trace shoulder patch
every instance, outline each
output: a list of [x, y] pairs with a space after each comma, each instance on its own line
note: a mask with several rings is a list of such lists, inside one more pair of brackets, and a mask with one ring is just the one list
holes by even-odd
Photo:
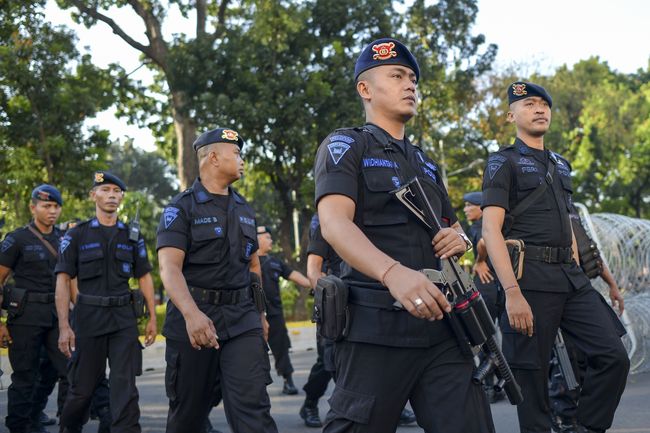
[[0, 252], [5, 252], [15, 244], [15, 238], [8, 234], [0, 245]]
[[338, 164], [338, 163], [344, 155], [350, 148], [350, 145], [345, 142], [341, 141], [336, 141], [328, 144], [327, 147], [334, 164]]
[[163, 217], [165, 229], [168, 229], [178, 216], [180, 209], [173, 207], [166, 207], [163, 212]]
[[71, 236], [67, 234], [61, 239], [59, 250], [60, 248], [60, 252], [62, 255], [69, 246], [71, 242]]
[[488, 170], [488, 174], [491, 180], [492, 180], [498, 171], [503, 165], [503, 162], [500, 162], [496, 161], [494, 162], [488, 162], [487, 168]]

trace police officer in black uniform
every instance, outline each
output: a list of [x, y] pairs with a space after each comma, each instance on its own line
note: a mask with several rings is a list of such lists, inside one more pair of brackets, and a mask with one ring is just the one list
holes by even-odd
[[[153, 344], [156, 334], [156, 323], [151, 270], [144, 239], [139, 233], [130, 235], [130, 227], [118, 220], [117, 210], [123, 199], [126, 186], [117, 176], [105, 171], [97, 171], [94, 176], [94, 184], [90, 194], [96, 208], [96, 216], [71, 228], [61, 240], [59, 260], [55, 270], [57, 274], [56, 302], [59, 319], [59, 348], [70, 360], [69, 380], [70, 385], [60, 420], [62, 432], [80, 432], [87, 420], [92, 397], [97, 385], [105, 376], [107, 358], [110, 366], [109, 380], [111, 416], [111, 433], [140, 432], [138, 398], [135, 376], [142, 373], [142, 347], [138, 339], [136, 295], [129, 287], [129, 278], [137, 278], [150, 316], [146, 328], [145, 345]], [[73, 330], [68, 317], [68, 308], [71, 298], [75, 302]], [[71, 283], [72, 278], [77, 278], [78, 292], [75, 296]]]
[[[503, 148], [489, 157], [483, 183], [483, 236], [493, 265], [506, 296], [506, 312], [500, 320], [503, 333], [503, 351], [522, 390], [524, 401], [517, 407], [521, 432], [550, 432], [548, 389], [548, 374], [550, 354], [558, 327], [573, 338], [576, 344], [586, 355], [589, 361], [577, 415], [579, 432], [603, 432], [611, 426], [615, 411], [625, 386], [630, 363], [620, 339], [621, 326], [615, 315], [576, 263], [577, 254], [569, 217], [573, 188], [570, 162], [545, 147], [544, 135], [550, 126], [552, 99], [543, 88], [532, 83], [515, 82], [508, 89], [510, 108], [506, 119], [517, 126], [517, 137], [514, 144]], [[516, 280], [504, 240], [504, 233], [506, 238], [523, 240], [525, 244], [523, 276]], [[527, 208], [516, 207], [523, 201]]]
[[56, 375], [64, 381], [67, 370], [65, 357], [57, 350], [58, 330], [54, 300], [55, 283], [54, 270], [57, 258], [56, 253], [63, 233], [54, 226], [61, 212], [62, 194], [52, 185], [43, 184], [32, 190], [30, 208], [33, 218], [29, 224], [8, 234], [0, 246], [0, 284], [5, 282], [12, 272], [16, 286], [3, 295], [4, 306], [8, 311], [8, 325], [0, 324], [0, 347], [9, 347], [9, 360], [13, 370], [12, 381], [8, 391], [8, 405], [5, 423], [10, 432], [46, 431], [39, 421], [40, 410], [34, 410], [32, 395], [37, 383], [41, 353], [44, 348], [56, 371]]
[[[420, 426], [427, 432], [465, 433], [494, 431], [488, 404], [480, 386], [471, 383], [473, 360], [463, 356], [443, 313], [451, 308], [444, 296], [418, 269], [440, 267], [438, 258], [464, 254], [471, 243], [464, 234], [453, 211], [437, 165], [419, 148], [411, 144], [405, 134], [405, 124], [417, 112], [419, 68], [416, 60], [403, 44], [391, 37], [372, 42], [361, 53], [355, 68], [356, 89], [362, 100], [368, 122], [364, 127], [337, 129], [323, 141], [318, 151], [315, 164], [316, 200], [323, 237], [343, 259], [342, 277], [349, 287], [348, 305], [350, 316], [347, 333], [335, 346], [336, 382], [323, 432], [395, 432], [404, 404], [410, 400]], [[443, 227], [432, 239], [425, 226], [389, 192], [410, 179], [409, 172], [417, 175]], [[407, 309], [395, 308], [395, 299]], [[402, 159], [411, 167], [403, 166]]]
[[165, 384], [169, 401], [167, 432], [197, 432], [202, 430], [213, 402], [219, 378], [228, 423], [233, 433], [252, 432], [278, 432], [270, 413], [270, 401], [265, 387], [271, 382], [269, 361], [262, 326], [268, 327], [263, 314], [258, 311], [251, 295], [251, 271], [260, 275], [254, 210], [229, 186], [243, 175], [244, 164], [240, 154], [244, 141], [235, 130], [220, 128], [203, 133], [193, 144], [198, 156], [200, 176], [189, 189], [175, 197], [164, 210], [158, 229], [157, 244], [162, 280], [170, 297], [163, 332], [167, 339]]
[[267, 318], [269, 325], [268, 343], [275, 359], [275, 367], [278, 374], [284, 378], [283, 394], [294, 395], [298, 393], [292, 378], [292, 374], [294, 370], [289, 357], [289, 351], [291, 344], [283, 313], [279, 282], [280, 277], [289, 280], [302, 287], [310, 287], [310, 283], [306, 276], [288, 266], [285, 262], [274, 256], [268, 254], [272, 248], [272, 236], [269, 228], [265, 226], [257, 226], [257, 235], [259, 248], [258, 253], [262, 274], [262, 285], [267, 299]]

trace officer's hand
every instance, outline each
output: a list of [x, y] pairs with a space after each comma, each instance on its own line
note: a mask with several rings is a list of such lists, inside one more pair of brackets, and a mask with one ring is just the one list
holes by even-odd
[[431, 320], [441, 320], [444, 316], [442, 311], [451, 312], [451, 307], [445, 296], [442, 293], [424, 274], [398, 264], [391, 269], [384, 277], [384, 281], [392, 296], [404, 306], [410, 314], [416, 317]]
[[58, 347], [61, 352], [68, 358], [70, 358], [75, 350], [75, 335], [72, 329], [69, 326], [65, 328], [60, 328], [59, 332]]
[[6, 325], [2, 324], [0, 324], [0, 348], [7, 348], [11, 343], [12, 345], [12, 340], [10, 334]]
[[506, 308], [510, 326], [512, 328], [516, 331], [529, 336], [530, 338], [533, 334], [533, 316], [531, 308], [523, 295], [519, 287], [513, 287], [506, 293]]
[[219, 349], [216, 330], [214, 324], [211, 319], [207, 317], [204, 313], [197, 309], [196, 312], [192, 313], [185, 317], [186, 323], [186, 327], [192, 348], [199, 350], [203, 347]]
[[474, 271], [478, 276], [480, 280], [483, 284], [487, 284], [493, 281], [494, 277], [491, 272], [488, 265], [486, 261], [480, 261], [475, 263]]
[[268, 342], [268, 339], [270, 326], [267, 319], [265, 314], [261, 312], [261, 321], [263, 332], [263, 336], [265, 341]]
[[610, 285], [609, 294], [611, 301], [612, 307], [616, 309], [618, 306], [619, 315], [624, 312], [624, 299], [618, 287], [615, 284], [611, 286]]
[[145, 331], [145, 346], [149, 346], [155, 342], [155, 340], [157, 333], [157, 323], [155, 318], [150, 318], [146, 326]]
[[432, 244], [437, 257], [444, 259], [452, 256], [465, 254], [468, 246], [455, 229], [451, 228], [442, 228], [435, 236], [432, 241]]

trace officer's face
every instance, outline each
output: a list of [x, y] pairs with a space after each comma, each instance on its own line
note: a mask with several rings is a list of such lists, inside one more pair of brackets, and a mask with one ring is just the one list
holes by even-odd
[[533, 136], [542, 136], [549, 130], [551, 119], [551, 111], [547, 101], [540, 97], [534, 96], [511, 103], [508, 121], [516, 124], [517, 128]]
[[116, 212], [120, 205], [123, 198], [124, 194], [119, 186], [111, 184], [103, 184], [95, 187], [91, 192], [91, 198], [95, 203], [97, 208], [106, 213], [112, 213]]
[[465, 205], [463, 210], [465, 214], [468, 221], [476, 221], [481, 218], [482, 214], [482, 212], [479, 206], [465, 201]]
[[230, 143], [217, 143], [214, 145], [217, 161], [217, 165], [221, 173], [234, 181], [239, 179], [243, 176], [244, 168], [244, 162], [241, 156], [241, 150], [237, 145]]
[[36, 200], [36, 201], [30, 204], [30, 210], [33, 217], [35, 221], [37, 221], [42, 225], [49, 227], [53, 226], [56, 222], [60, 215], [62, 210], [61, 206], [56, 203], [57, 202]]
[[417, 106], [418, 102], [417, 85], [415, 72], [409, 68], [399, 65], [384, 65], [368, 70], [364, 76], [368, 78], [363, 81], [367, 84], [365, 89], [357, 87], [359, 92], [364, 99], [369, 100], [373, 110], [386, 114], [392, 114], [406, 121], [417, 114]]
[[271, 250], [272, 248], [272, 243], [273, 243], [271, 235], [267, 232], [268, 233], [258, 234], [258, 239], [259, 249], [261, 253], [265, 253]]

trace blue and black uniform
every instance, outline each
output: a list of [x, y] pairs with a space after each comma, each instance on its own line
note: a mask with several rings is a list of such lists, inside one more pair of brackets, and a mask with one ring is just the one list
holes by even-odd
[[[565, 159], [547, 149], [541, 150], [530, 147], [518, 137], [514, 144], [503, 148], [489, 157], [483, 181], [483, 207], [498, 206], [506, 210], [505, 239], [522, 239], [526, 245], [523, 275], [519, 282], [523, 295], [533, 311], [534, 333], [532, 337], [520, 334], [510, 327], [506, 311], [499, 321], [503, 334], [503, 351], [522, 390], [524, 401], [517, 407], [521, 432], [550, 432], [548, 389], [548, 374], [551, 351], [558, 328], [572, 338], [578, 348], [585, 353], [589, 364], [584, 381], [577, 417], [579, 423], [595, 431], [603, 431], [609, 428], [626, 383], [629, 361], [620, 337], [624, 331], [616, 316], [573, 259], [570, 215], [573, 186], [570, 163]], [[508, 214], [543, 182], [548, 184], [544, 194], [512, 221]], [[554, 173], [548, 177], [550, 164], [554, 164]]]
[[129, 226], [119, 221], [114, 226], [103, 226], [96, 217], [79, 224], [68, 231], [61, 241], [59, 259], [55, 271], [77, 279], [79, 292], [76, 300], [72, 325], [76, 339], [76, 349], [72, 354], [69, 373], [70, 386], [60, 420], [61, 426], [71, 431], [79, 431], [87, 421], [91, 400], [96, 388], [105, 377], [107, 358], [110, 366], [109, 382], [110, 388], [111, 432], [140, 432], [138, 397], [135, 378], [142, 371], [142, 347], [138, 339], [137, 321], [133, 305], [129, 279], [143, 277], [151, 271], [144, 239], [141, 234], [136, 242], [129, 240]]
[[241, 195], [230, 188], [227, 195], [211, 194], [198, 178], [191, 187], [174, 198], [163, 211], [157, 233], [157, 249], [170, 247], [182, 250], [185, 254], [182, 271], [190, 292], [200, 310], [213, 321], [219, 341], [219, 349], [196, 350], [191, 346], [184, 317], [171, 300], [168, 303], [163, 333], [167, 339], [165, 384], [169, 403], [167, 432], [197, 432], [202, 430], [220, 386], [223, 395], [224, 407], [228, 423], [233, 432], [277, 432], [276, 425], [270, 415], [270, 401], [265, 387], [271, 382], [269, 361], [263, 336], [260, 315], [256, 309], [251, 295], [250, 260], [258, 248], [254, 211]]
[[[492, 420], [484, 393], [479, 385], [472, 384], [473, 360], [463, 356], [447, 322], [418, 319], [405, 310], [398, 310], [393, 307], [394, 299], [382, 284], [351, 267], [344, 261], [341, 266], [341, 276], [349, 288], [349, 306], [350, 318], [347, 336], [335, 344], [336, 382], [324, 428], [324, 432], [395, 432], [405, 402], [410, 401], [417, 417], [418, 424], [428, 432], [464, 433], [493, 432]], [[376, 247], [403, 265], [415, 270], [441, 267], [431, 244], [431, 233], [389, 192], [408, 181], [409, 171], [416, 174], [443, 227], [449, 227], [457, 221], [437, 164], [407, 139], [397, 140], [382, 131], [389, 139], [389, 146], [382, 145], [366, 127], [340, 129], [333, 132], [320, 145], [315, 162], [316, 202], [329, 194], [344, 195], [356, 204], [353, 221]], [[395, 160], [394, 152], [400, 152], [412, 168], [408, 170]]]

